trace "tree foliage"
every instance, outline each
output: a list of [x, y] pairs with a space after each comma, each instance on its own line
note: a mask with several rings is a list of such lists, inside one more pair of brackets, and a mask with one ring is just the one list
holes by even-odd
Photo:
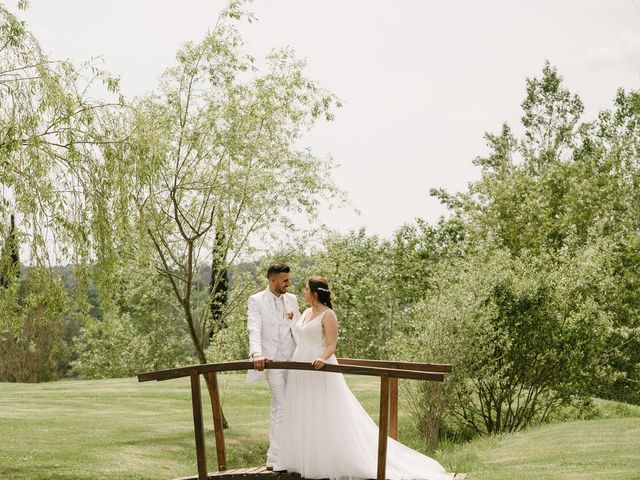
[[[210, 284], [211, 295], [218, 294], [227, 267], [251, 252], [257, 238], [270, 239], [273, 248], [296, 238], [296, 228], [290, 217], [294, 211], [314, 216], [319, 199], [337, 193], [329, 177], [329, 163], [297, 147], [303, 133], [320, 118], [331, 119], [338, 100], [304, 75], [304, 63], [296, 59], [289, 48], [268, 55], [266, 73], [259, 72], [252, 57], [242, 51], [243, 43], [234, 21], [248, 15], [241, 10], [243, 2], [233, 2], [222, 13], [216, 26], [200, 42], [187, 44], [176, 54], [177, 64], [164, 73], [158, 91], [136, 102], [131, 124], [132, 138], [124, 156], [127, 165], [126, 180], [132, 202], [130, 207], [133, 220], [148, 237], [144, 244], [153, 246], [149, 260], [170, 285], [181, 310], [198, 360], [206, 363], [205, 348], [213, 329], [210, 302], [194, 298], [199, 266], [214, 253], [217, 268]], [[229, 312], [217, 312], [217, 323], [222, 324]]]
[[[339, 100], [305, 75], [305, 65], [290, 48], [271, 52], [262, 68], [246, 51], [237, 22], [254, 20], [242, 1], [232, 0], [203, 40], [184, 44], [152, 93], [128, 102], [118, 94], [117, 80], [93, 66], [50, 61], [21, 22], [0, 5], [0, 237], [3, 241], [0, 258], [0, 380], [33, 381], [53, 379], [73, 360], [74, 372], [89, 377], [118, 376], [190, 362], [236, 358], [246, 355], [245, 299], [261, 285], [263, 263], [292, 256], [298, 294], [308, 276], [319, 273], [329, 278], [340, 324], [338, 354], [351, 357], [388, 358], [454, 363], [454, 372], [446, 384], [408, 392], [421, 429], [433, 446], [442, 421], [449, 431], [480, 433], [511, 432], [549, 419], [565, 406], [585, 407], [593, 395], [640, 402], [640, 171], [640, 93], [618, 91], [612, 107], [585, 123], [581, 99], [566, 88], [556, 69], [547, 63], [539, 77], [526, 80], [521, 130], [504, 124], [498, 133], [486, 134], [488, 152], [475, 160], [482, 177], [462, 193], [431, 192], [449, 207], [451, 215], [431, 226], [422, 220], [399, 228], [390, 240], [368, 235], [365, 230], [342, 235], [331, 233], [307, 256], [301, 218], [313, 220], [320, 202], [340, 195], [330, 178], [331, 163], [300, 147], [306, 131], [322, 120], [331, 120]], [[66, 290], [51, 265], [64, 262], [73, 264], [76, 278]], [[85, 296], [92, 283], [99, 293], [93, 317]], [[91, 101], [95, 88], [105, 88], [111, 101]], [[21, 258], [30, 266], [19, 278]]]
[[[518, 138], [505, 123], [499, 135], [487, 134], [489, 154], [475, 159], [483, 175], [462, 194], [452, 195], [442, 191], [431, 192], [449, 206], [455, 219], [464, 226], [466, 248], [460, 261], [443, 263], [436, 287], [415, 311], [412, 327], [402, 338], [421, 338], [410, 347], [399, 342], [403, 355], [455, 363], [456, 367], [446, 398], [449, 403], [448, 421], [476, 432], [489, 433], [517, 430], [537, 421], [545, 421], [563, 405], [586, 403], [591, 394], [638, 402], [639, 312], [635, 294], [640, 278], [637, 266], [639, 181], [636, 94], [619, 91], [612, 110], [603, 111], [594, 122], [579, 123], [583, 107], [578, 97], [566, 90], [556, 69], [546, 64], [541, 78], [528, 80], [522, 118], [524, 133]], [[436, 411], [430, 399], [422, 392], [421, 405]]]
[[102, 162], [97, 147], [113, 141], [105, 130], [103, 122], [119, 105], [105, 101], [95, 102], [91, 96], [102, 84], [108, 92], [116, 93], [118, 81], [90, 64], [78, 69], [67, 62], [53, 62], [46, 57], [37, 41], [17, 18], [0, 5], [0, 132], [0, 187], [2, 191], [0, 214], [5, 219], [11, 214], [16, 216], [17, 236], [28, 250], [31, 261], [56, 263], [71, 259], [78, 261], [87, 258], [87, 250], [80, 247], [80, 226], [89, 230], [94, 212], [86, 211], [87, 200], [95, 193], [87, 187], [86, 173], [89, 165]]
[[[304, 64], [287, 48], [270, 54], [262, 71], [245, 49], [236, 24], [243, 19], [254, 20], [241, 1], [231, 1], [215, 25], [201, 41], [188, 43], [176, 54], [176, 65], [165, 72], [156, 91], [128, 103], [117, 92], [117, 80], [91, 66], [79, 69], [66, 62], [53, 62], [46, 58], [36, 40], [13, 15], [0, 6], [0, 95], [0, 185], [3, 190], [2, 215], [16, 214], [17, 238], [28, 252], [29, 263], [56, 263], [67, 261], [84, 268], [77, 270], [85, 288], [92, 279], [98, 290], [103, 323], [90, 322], [84, 330], [85, 337], [76, 343], [86, 361], [76, 363], [77, 371], [91, 371], [86, 362], [94, 348], [109, 348], [103, 334], [112, 331], [116, 347], [126, 350], [127, 344], [114, 338], [131, 334], [148, 338], [150, 322], [135, 313], [134, 296], [123, 288], [144, 289], [146, 298], [166, 297], [147, 275], [150, 267], [160, 274], [172, 294], [171, 306], [146, 304], [153, 308], [148, 317], [167, 322], [155, 332], [187, 333], [198, 361], [206, 362], [205, 348], [214, 332], [211, 305], [217, 304], [215, 320], [221, 326], [238, 301], [219, 301], [228, 266], [242, 260], [267, 238], [273, 246], [296, 242], [298, 232], [292, 214], [313, 215], [320, 200], [337, 194], [329, 176], [330, 162], [317, 158], [310, 150], [298, 148], [303, 134], [320, 119], [331, 120], [338, 100], [304, 75]], [[131, 371], [132, 365], [148, 365], [153, 355], [137, 355], [123, 371], [116, 363], [127, 355], [113, 355], [113, 372]], [[115, 103], [91, 101], [90, 96], [101, 81], [112, 94]], [[201, 265], [209, 260], [217, 264], [208, 290], [200, 274]], [[175, 322], [166, 315], [180, 315], [185, 328], [175, 328]], [[138, 278], [144, 285], [131, 285], [130, 278]], [[175, 361], [186, 358], [181, 352]]]
[[[578, 258], [567, 254], [560, 263], [532, 255], [513, 257], [506, 251], [492, 248], [487, 251], [477, 251], [471, 259], [441, 266], [436, 289], [416, 307], [410, 329], [396, 343], [397, 352], [424, 361], [452, 363], [455, 371], [447, 383], [446, 417], [452, 430], [470, 429], [477, 433], [493, 433], [517, 431], [533, 423], [549, 420], [562, 407], [584, 403], [593, 391], [609, 381], [608, 370], [602, 359], [612, 319], [602, 303], [602, 293], [608, 286], [610, 267], [606, 250], [586, 249]], [[428, 406], [434, 399], [424, 399]]]
[[35, 382], [55, 380], [71, 359], [71, 349], [65, 338], [65, 332], [73, 316], [72, 305], [60, 280], [46, 269], [31, 268], [25, 277], [1, 289], [0, 296], [0, 370], [0, 381], [21, 382]]
[[[112, 141], [103, 123], [121, 105], [117, 96], [114, 103], [92, 100], [92, 94], [102, 87], [114, 97], [117, 90], [117, 80], [91, 65], [76, 68], [68, 62], [51, 61], [44, 54], [40, 45], [20, 21], [0, 4], [0, 193], [0, 237], [7, 240], [3, 247], [1, 260], [4, 288], [0, 293], [1, 301], [7, 305], [0, 322], [0, 330], [4, 331], [2, 364], [6, 367], [4, 378], [29, 381], [56, 378], [61, 369], [53, 358], [70, 360], [69, 348], [61, 343], [67, 336], [66, 329], [75, 330], [83, 301], [73, 294], [64, 299], [66, 292], [58, 287], [60, 282], [51, 266], [67, 261], [87, 265], [95, 258], [85, 240], [87, 232], [95, 233], [94, 212], [87, 209], [87, 202], [95, 192], [87, 187], [87, 166], [102, 162], [98, 147]], [[19, 272], [18, 259], [24, 252], [25, 264], [31, 268], [26, 277], [9, 284], [9, 279]], [[40, 304], [40, 308], [30, 307], [35, 298]], [[34, 292], [36, 283], [42, 291]]]

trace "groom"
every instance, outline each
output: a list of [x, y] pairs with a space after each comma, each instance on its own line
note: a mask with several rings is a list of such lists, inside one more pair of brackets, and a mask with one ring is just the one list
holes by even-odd
[[266, 378], [272, 393], [269, 430], [269, 448], [267, 452], [267, 468], [273, 468], [273, 464], [277, 461], [279, 440], [276, 436], [277, 429], [284, 417], [284, 399], [287, 370], [265, 369], [265, 362], [270, 360], [287, 361], [291, 358], [295, 345], [291, 329], [300, 316], [296, 295], [286, 293], [290, 287], [289, 266], [279, 263], [270, 265], [267, 272], [268, 288], [249, 297], [248, 306], [248, 323], [250, 354], [255, 369], [248, 371], [247, 382], [249, 383]]

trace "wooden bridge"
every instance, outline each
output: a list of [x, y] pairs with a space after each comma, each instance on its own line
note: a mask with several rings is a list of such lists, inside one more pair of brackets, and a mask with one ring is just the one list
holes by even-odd
[[[294, 473], [272, 472], [263, 467], [258, 467], [227, 470], [223, 426], [223, 419], [217, 377], [217, 373], [253, 369], [253, 363], [249, 361], [234, 361], [220, 363], [204, 364], [138, 374], [138, 380], [142, 382], [154, 380], [159, 381], [185, 377], [190, 377], [198, 475], [179, 480], [246, 480], [258, 479], [268, 480], [272, 475], [279, 480], [301, 480], [300, 475]], [[398, 388], [398, 379], [411, 379], [427, 381], [443, 381], [445, 374], [451, 371], [452, 365], [339, 358], [338, 365], [326, 364], [321, 370], [317, 370], [308, 362], [286, 362], [268, 361], [265, 367], [271, 369], [308, 370], [319, 373], [329, 372], [380, 377], [380, 401], [379, 424], [377, 480], [385, 480], [387, 445], [388, 436], [397, 440]], [[200, 379], [201, 374], [205, 376], [211, 403], [218, 468], [217, 472], [209, 473], [207, 468]], [[463, 478], [462, 474], [456, 474], [454, 478]]]

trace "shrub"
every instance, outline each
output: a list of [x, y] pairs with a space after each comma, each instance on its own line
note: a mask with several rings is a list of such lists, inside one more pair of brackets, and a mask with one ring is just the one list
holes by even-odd
[[[441, 415], [446, 427], [460, 434], [469, 431], [482, 434], [517, 431], [531, 424], [548, 420], [563, 406], [587, 403], [594, 386], [608, 380], [607, 370], [599, 362], [603, 356], [610, 325], [610, 315], [598, 300], [608, 285], [606, 252], [596, 247], [587, 247], [575, 258], [561, 255], [556, 259], [541, 257], [513, 257], [501, 250], [488, 250], [441, 268], [434, 294], [416, 306], [411, 326], [399, 334], [393, 348], [401, 357], [422, 361], [453, 363], [454, 369], [442, 389], [444, 400], [429, 390], [414, 390], [415, 404], [427, 413], [418, 418], [424, 429], [440, 422], [432, 415]], [[445, 402], [442, 409], [437, 402]]]

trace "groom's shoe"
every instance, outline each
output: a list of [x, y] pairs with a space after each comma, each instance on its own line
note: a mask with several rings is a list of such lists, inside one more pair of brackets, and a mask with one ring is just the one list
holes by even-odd
[[281, 473], [288, 472], [285, 470], [276, 470], [274, 469], [274, 465], [270, 463], [267, 463], [266, 466], [266, 470], [270, 472]]

